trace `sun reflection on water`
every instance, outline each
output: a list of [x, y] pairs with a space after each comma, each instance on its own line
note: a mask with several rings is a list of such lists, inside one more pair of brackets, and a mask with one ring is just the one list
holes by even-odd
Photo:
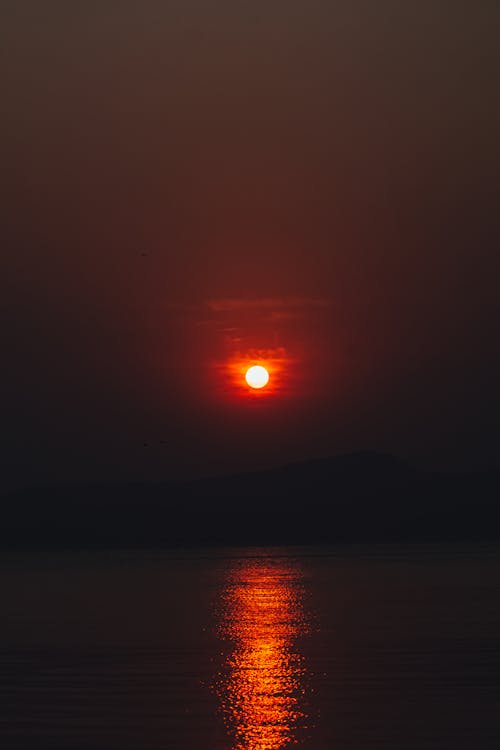
[[307, 719], [305, 704], [306, 697], [304, 660], [297, 648], [298, 639], [308, 631], [308, 623], [303, 603], [302, 577], [299, 569], [288, 560], [271, 561], [261, 559], [245, 561], [230, 571], [224, 593], [220, 629], [221, 636], [232, 644], [232, 650], [226, 660], [217, 688], [226, 725], [233, 739], [233, 750], [277, 750], [298, 742], [306, 727]]

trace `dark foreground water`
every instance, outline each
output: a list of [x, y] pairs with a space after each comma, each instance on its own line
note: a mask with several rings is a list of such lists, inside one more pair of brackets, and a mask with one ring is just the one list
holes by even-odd
[[2, 749], [45, 748], [52, 750], [162, 750], [274, 750], [293, 746], [310, 750], [443, 748], [475, 750], [500, 747], [500, 550], [491, 547], [406, 550], [380, 547], [369, 549], [251, 549], [165, 553], [88, 553], [4, 555], [0, 560], [0, 739]]

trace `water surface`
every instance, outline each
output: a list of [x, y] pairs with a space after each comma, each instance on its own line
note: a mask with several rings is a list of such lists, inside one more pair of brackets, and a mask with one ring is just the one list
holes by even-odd
[[449, 548], [249, 549], [209, 551], [12, 554], [2, 556], [0, 574], [2, 613], [0, 624], [0, 736], [4, 748], [84, 750], [140, 749], [269, 750], [296, 746], [308, 750], [391, 748], [497, 748], [500, 730], [500, 552], [494, 547]]

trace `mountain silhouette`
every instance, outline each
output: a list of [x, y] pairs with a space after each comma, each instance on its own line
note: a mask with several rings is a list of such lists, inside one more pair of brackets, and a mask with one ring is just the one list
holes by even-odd
[[391, 455], [366, 451], [286, 465], [263, 471], [233, 474], [183, 482], [135, 483], [86, 483], [49, 487], [37, 487], [7, 494], [1, 498], [0, 544], [4, 547], [166, 547], [204, 545], [285, 544], [485, 540], [500, 539], [500, 474], [497, 470], [465, 473], [447, 473], [423, 471]]

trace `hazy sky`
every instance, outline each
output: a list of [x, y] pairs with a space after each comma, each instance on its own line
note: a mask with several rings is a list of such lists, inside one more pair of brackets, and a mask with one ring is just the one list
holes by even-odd
[[[1, 164], [2, 168], [0, 301], [2, 486], [79, 478], [155, 478], [231, 470], [362, 448], [389, 450], [435, 466], [498, 460], [500, 420], [500, 274], [500, 6], [496, 0], [411, 2], [405, 0], [237, 2], [177, 0], [173, 2], [11, 1], [0, 5]], [[277, 365], [274, 390], [261, 400], [249, 399], [232, 382], [234, 364], [259, 356]]]

